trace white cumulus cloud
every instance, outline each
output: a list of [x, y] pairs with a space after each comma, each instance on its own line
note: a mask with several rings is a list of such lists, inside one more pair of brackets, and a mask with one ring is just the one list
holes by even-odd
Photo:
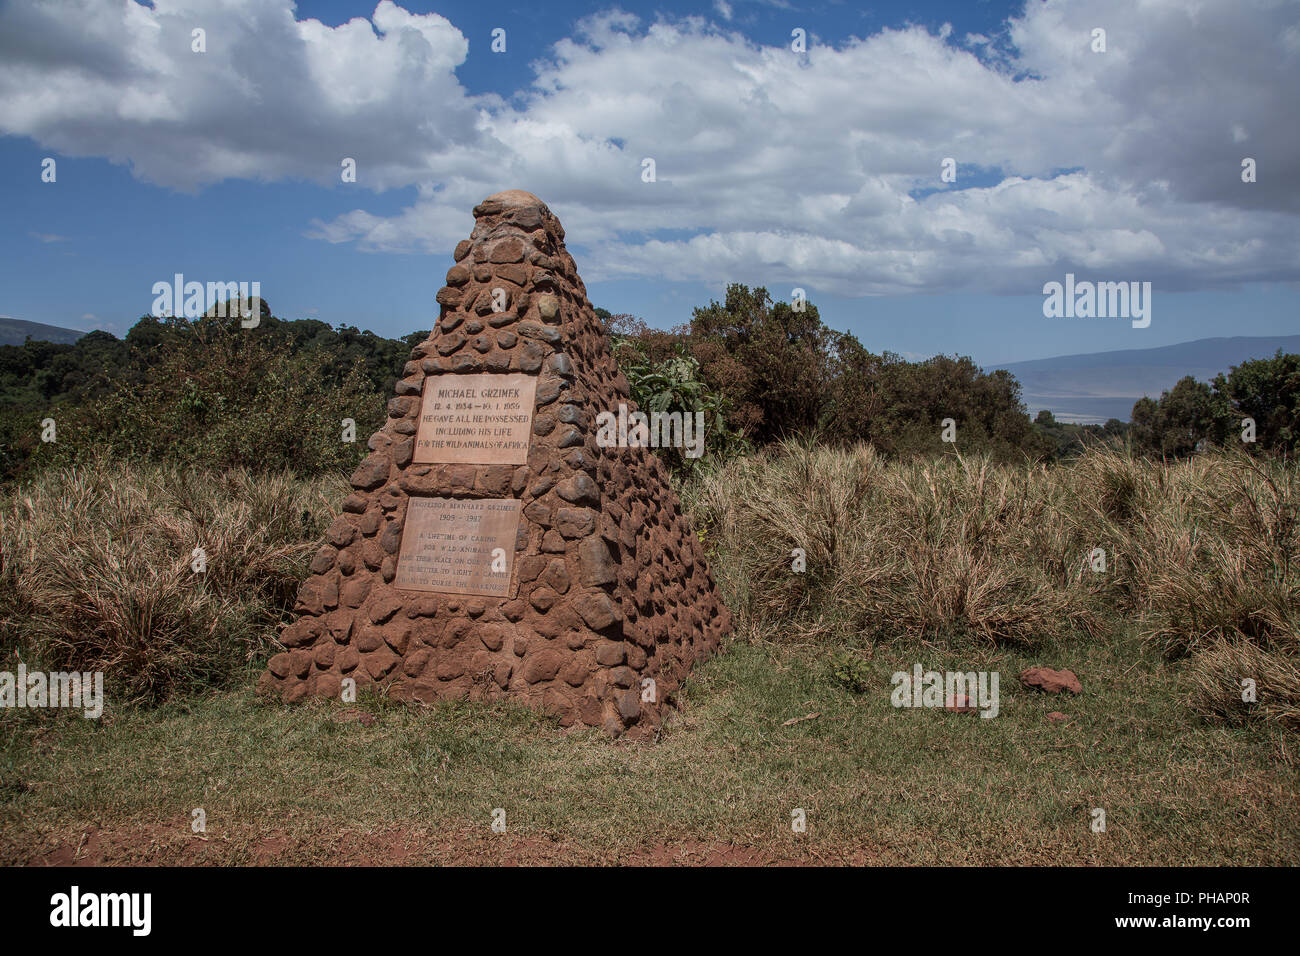
[[[127, 162], [140, 180], [186, 190], [229, 178], [336, 182], [342, 157], [357, 159], [361, 190], [413, 189], [407, 208], [388, 216], [363, 208], [304, 226], [308, 236], [372, 250], [444, 252], [468, 230], [470, 208], [487, 193], [514, 186], [535, 191], [561, 215], [586, 277], [790, 283], [845, 295], [965, 289], [1024, 293], [1069, 268], [1185, 289], [1300, 278], [1300, 129], [1290, 119], [1300, 79], [1300, 5], [1272, 0], [1032, 1], [997, 34], [959, 37], [909, 26], [858, 38], [811, 37], [807, 55], [754, 42], [727, 22], [730, 6], [716, 4], [716, 18], [642, 20], [616, 9], [586, 18], [536, 62], [533, 83], [511, 97], [471, 95], [455, 73], [470, 55], [491, 55], [438, 13], [417, 15], [385, 0], [370, 15], [335, 27], [297, 18], [290, 0], [159, 0], [153, 5], [63, 2], [7, 5], [0, 13], [0, 131], [30, 137], [52, 150]], [[1241, 183], [1241, 162], [1247, 155], [1258, 162], [1258, 183]], [[946, 156], [960, 164], [957, 184], [939, 181]], [[190, 52], [193, 27], [206, 29], [208, 53]], [[1106, 29], [1107, 52], [1092, 52], [1092, 30]], [[657, 182], [641, 182], [643, 159], [655, 159]]]

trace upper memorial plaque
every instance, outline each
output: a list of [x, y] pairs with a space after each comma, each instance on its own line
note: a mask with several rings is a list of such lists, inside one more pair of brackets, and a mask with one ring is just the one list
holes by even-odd
[[497, 464], [526, 464], [531, 433], [537, 377], [529, 374], [482, 374], [442, 375], [425, 380], [413, 460], [419, 463]]

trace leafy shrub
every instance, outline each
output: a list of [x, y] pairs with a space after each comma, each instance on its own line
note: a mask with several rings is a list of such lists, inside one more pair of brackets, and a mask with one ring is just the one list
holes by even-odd
[[800, 310], [785, 302], [774, 302], [766, 289], [730, 284], [723, 300], [694, 310], [690, 330], [690, 351], [702, 362], [706, 379], [728, 399], [732, 426], [757, 442], [765, 443], [787, 436], [812, 433], [817, 427], [826, 401], [831, 372], [831, 345], [837, 335], [822, 324], [816, 307], [806, 303]]
[[675, 473], [682, 475], [694, 473], [708, 456], [729, 456], [744, 447], [742, 436], [726, 422], [728, 403], [720, 393], [710, 388], [699, 376], [699, 361], [679, 352], [657, 362], [648, 359], [635, 342], [623, 337], [615, 337], [614, 350], [628, 383], [631, 396], [640, 410], [646, 413], [680, 413], [684, 416], [702, 413], [705, 429], [704, 453], [699, 457], [689, 458], [681, 448], [668, 448], [659, 450]]
[[[1207, 384], [1186, 375], [1157, 400], [1142, 398], [1133, 406], [1131, 434], [1135, 451], [1158, 457], [1187, 457], [1211, 443], [1251, 453], [1295, 457], [1300, 448], [1300, 355], [1278, 352], [1272, 357], [1248, 360]], [[1243, 422], [1248, 418], [1254, 422], [1254, 441], [1242, 441]]]
[[[374, 390], [361, 361], [341, 376], [314, 350], [294, 352], [282, 338], [263, 328], [241, 329], [236, 320], [203, 319], [191, 324], [178, 320], [168, 327], [138, 377], [117, 379], [107, 395], [60, 414], [59, 443], [48, 452], [57, 461], [73, 461], [108, 450], [114, 455], [202, 467], [285, 471], [306, 475], [351, 470], [365, 454], [365, 439], [383, 420], [385, 397]], [[354, 420], [357, 441], [342, 442], [343, 419]]]
[[[383, 408], [412, 346], [428, 335], [417, 331], [401, 339], [386, 339], [345, 325], [335, 329], [317, 320], [284, 321], [274, 317], [263, 300], [261, 324], [243, 330], [236, 320], [209, 315], [197, 320], [144, 316], [121, 341], [105, 332], [88, 333], [71, 346], [36, 342], [0, 348], [0, 481], [10, 481], [52, 464], [67, 464], [107, 450], [139, 459], [179, 460], [216, 467], [239, 466], [275, 471], [286, 468], [305, 475], [353, 467], [363, 453], [364, 440], [383, 419]], [[41, 443], [39, 423], [49, 416], [57, 422], [58, 444]], [[358, 443], [340, 442], [343, 418], [355, 420]]]
[[939, 355], [923, 362], [907, 362], [896, 354], [872, 354], [852, 335], [825, 327], [815, 305], [774, 302], [766, 289], [730, 284], [723, 300], [694, 310], [690, 325], [659, 331], [628, 315], [609, 316], [609, 327], [636, 351], [615, 350], [623, 370], [646, 363], [657, 369], [678, 356], [690, 356], [700, 364], [692, 373], [722, 397], [721, 414], [733, 431], [758, 444], [770, 444], [784, 438], [803, 437], [838, 444], [870, 443], [879, 450], [898, 457], [929, 457], [953, 454], [953, 446], [940, 441], [940, 421], [951, 416], [957, 424], [962, 449], [1005, 461], [1045, 458], [1055, 454], [1056, 442], [1033, 428], [1021, 402], [1019, 384], [1007, 371], [984, 372], [968, 358]]
[[871, 672], [869, 663], [859, 655], [846, 650], [832, 657], [829, 663], [829, 674], [832, 682], [855, 694], [865, 693], [871, 686]]

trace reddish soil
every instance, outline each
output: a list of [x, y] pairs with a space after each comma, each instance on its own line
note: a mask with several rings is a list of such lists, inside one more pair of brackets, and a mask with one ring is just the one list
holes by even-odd
[[337, 832], [328, 837], [299, 838], [279, 829], [260, 834], [190, 833], [187, 818], [168, 822], [106, 828], [90, 827], [81, 831], [23, 838], [16, 834], [0, 835], [0, 861], [12, 865], [53, 866], [156, 865], [334, 865], [357, 866], [415, 865], [513, 866], [621, 864], [635, 866], [783, 866], [865, 863], [860, 852], [843, 859], [829, 859], [812, 852], [791, 858], [769, 850], [726, 842], [710, 843], [699, 841], [654, 845], [625, 853], [596, 854], [545, 838], [509, 834], [495, 835], [478, 830], [420, 831], [398, 828], [369, 832]]

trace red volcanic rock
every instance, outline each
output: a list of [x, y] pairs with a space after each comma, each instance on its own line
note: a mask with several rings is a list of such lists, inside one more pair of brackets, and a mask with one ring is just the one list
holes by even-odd
[[1019, 676], [1021, 683], [1027, 687], [1035, 687], [1049, 693], [1055, 694], [1067, 690], [1075, 694], [1081, 693], [1082, 687], [1076, 675], [1071, 670], [1062, 670], [1058, 671], [1043, 667], [1035, 667], [1024, 670]]

